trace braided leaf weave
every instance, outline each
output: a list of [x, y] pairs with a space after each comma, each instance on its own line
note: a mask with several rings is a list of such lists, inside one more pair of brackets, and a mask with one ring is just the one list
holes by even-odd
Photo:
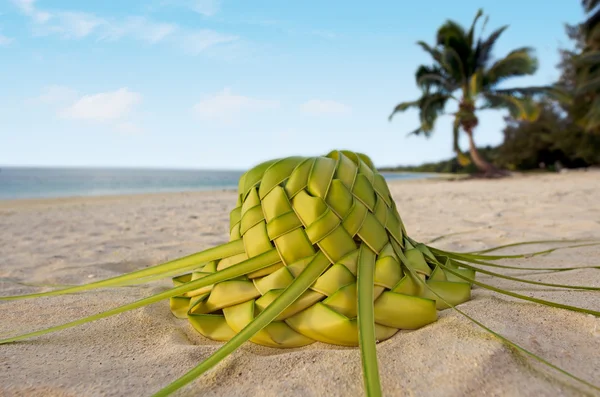
[[[214, 284], [171, 299], [171, 308], [176, 317], [187, 318], [198, 332], [212, 340], [227, 341], [239, 332], [267, 307], [300, 275], [310, 262], [319, 262], [325, 270], [311, 286], [273, 321], [250, 339], [254, 343], [274, 347], [299, 347], [318, 341], [337, 345], [358, 346], [357, 309], [357, 268], [360, 260], [374, 268], [374, 314], [376, 339], [382, 341], [392, 336], [400, 329], [416, 329], [437, 320], [437, 310], [447, 307], [431, 291], [453, 305], [469, 300], [471, 285], [436, 265], [436, 259], [425, 245], [416, 243], [408, 237], [384, 177], [377, 172], [370, 159], [362, 154], [345, 151], [332, 151], [324, 157], [292, 157], [265, 162], [248, 171], [239, 180], [237, 207], [230, 213], [230, 242], [240, 242], [227, 257], [206, 263], [193, 272], [173, 279], [176, 285], [201, 278], [253, 258], [260, 262], [259, 270], [250, 271], [243, 276]], [[418, 276], [431, 288], [424, 288]], [[467, 274], [468, 269], [456, 269]]]

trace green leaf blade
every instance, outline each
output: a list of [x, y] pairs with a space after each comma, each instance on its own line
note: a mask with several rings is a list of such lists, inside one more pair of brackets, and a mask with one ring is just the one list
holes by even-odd
[[374, 283], [375, 261], [375, 253], [372, 251], [363, 243], [361, 247], [358, 266], [357, 278], [358, 300], [358, 321], [359, 341], [366, 395], [369, 397], [381, 397], [381, 389], [376, 350], [375, 324], [374, 311]]
[[276, 263], [280, 260], [279, 256], [276, 250], [272, 250], [263, 254], [197, 280], [191, 281], [180, 286], [128, 304], [94, 315], [86, 317], [57, 326], [0, 340], [0, 344], [4, 344], [39, 336], [73, 327], [132, 310], [166, 299], [200, 288], [222, 281], [244, 275], [250, 272], [262, 269]]
[[86, 284], [47, 292], [13, 296], [1, 296], [0, 300], [16, 300], [54, 296], [79, 292], [87, 291], [100, 288], [120, 286], [126, 283], [139, 280], [147, 277], [171, 274], [174, 272], [190, 270], [202, 263], [242, 253], [244, 252], [243, 240], [237, 240], [204, 251], [171, 261], [148, 268], [142, 269], [119, 276]]
[[289, 286], [249, 324], [225, 344], [209, 357], [187, 373], [154, 395], [154, 397], [162, 397], [167, 396], [191, 382], [216, 365], [254, 335], [270, 323], [303, 293], [307, 290], [310, 286], [326, 269], [330, 263], [328, 259], [320, 252]]

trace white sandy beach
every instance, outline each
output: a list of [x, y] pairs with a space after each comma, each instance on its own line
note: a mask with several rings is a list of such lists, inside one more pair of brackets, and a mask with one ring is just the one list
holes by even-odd
[[[79, 284], [102, 279], [185, 255], [228, 241], [228, 216], [235, 203], [234, 191], [89, 198], [0, 201], [0, 295], [12, 295], [49, 290], [15, 283]], [[147, 396], [161, 389], [201, 361], [221, 345], [199, 336], [186, 321], [173, 317], [166, 301], [100, 321], [18, 343], [0, 346], [0, 396]], [[424, 242], [453, 232], [468, 232], [439, 239], [432, 245], [456, 251], [471, 251], [522, 240], [600, 238], [600, 171], [520, 177], [501, 180], [478, 180], [451, 182], [439, 180], [392, 182], [391, 189], [410, 236]], [[593, 391], [523, 356], [451, 310], [445, 310], [438, 321], [417, 331], [401, 332], [377, 346], [384, 394], [391, 396], [564, 396], [593, 395]], [[359, 350], [317, 343], [302, 349], [272, 349], [247, 343], [222, 363], [178, 394], [184, 396], [363, 396], [363, 388]], [[600, 385], [600, 318], [524, 302], [475, 287], [472, 299], [459, 308], [518, 344], [596, 385]], [[35, 300], [0, 302], [0, 338], [58, 324], [103, 311], [165, 289], [170, 283], [169, 279], [146, 287], [129, 287]], [[600, 292], [576, 292], [493, 280], [493, 284], [525, 294], [600, 311]], [[557, 251], [551, 254], [510, 262], [530, 267], [600, 266], [600, 245]], [[587, 269], [533, 276], [525, 271], [512, 273], [550, 282], [600, 287], [600, 269]], [[514, 248], [502, 252], [526, 252], [547, 248], [548, 244]], [[489, 281], [489, 277], [478, 275], [479, 280]]]

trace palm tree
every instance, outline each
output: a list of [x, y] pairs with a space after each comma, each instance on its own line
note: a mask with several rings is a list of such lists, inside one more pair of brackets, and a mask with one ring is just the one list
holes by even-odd
[[585, 40], [585, 44], [581, 55], [576, 58], [575, 63], [577, 76], [575, 93], [573, 101], [573, 105], [576, 111], [576, 118], [586, 131], [600, 133], [600, 0], [582, 0], [583, 6], [588, 16], [587, 20], [581, 25], [581, 31]]
[[[498, 170], [481, 156], [473, 140], [473, 134], [478, 122], [476, 111], [487, 109], [506, 109], [514, 119], [536, 120], [540, 112], [532, 99], [533, 95], [556, 92], [553, 87], [498, 88], [500, 84], [512, 77], [531, 75], [537, 70], [537, 61], [530, 47], [516, 48], [503, 58], [492, 62], [492, 51], [495, 43], [508, 26], [504, 26], [494, 31], [487, 37], [475, 37], [475, 29], [478, 21], [483, 15], [483, 11], [479, 10], [468, 30], [450, 19], [437, 30], [436, 45], [431, 46], [420, 40], [417, 44], [431, 56], [433, 61], [433, 65], [422, 65], [417, 69], [415, 77], [417, 84], [421, 90], [421, 97], [413, 101], [398, 104], [390, 116], [390, 121], [396, 113], [412, 108], [420, 109], [420, 126], [409, 134], [430, 136], [435, 122], [439, 116], [446, 114], [454, 116], [453, 130], [454, 148], [461, 163], [469, 160], [461, 153], [458, 142], [460, 129], [468, 136], [470, 157], [477, 167], [486, 174], [498, 174]], [[450, 113], [444, 113], [447, 106], [452, 100], [458, 102], [458, 111]], [[483, 25], [487, 24], [487, 16]]]
[[584, 23], [586, 34], [586, 40], [590, 46], [594, 44], [597, 49], [600, 45], [600, 0], [583, 0], [582, 3], [585, 11], [588, 15], [588, 20]]

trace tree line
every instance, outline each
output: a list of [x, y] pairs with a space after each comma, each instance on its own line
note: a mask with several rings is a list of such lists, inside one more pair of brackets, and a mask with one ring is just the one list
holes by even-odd
[[[409, 134], [429, 137], [439, 116], [448, 115], [453, 118], [453, 148], [457, 156], [443, 162], [424, 164], [417, 167], [397, 167], [397, 169], [437, 172], [479, 172], [489, 176], [505, 175], [507, 170], [554, 169], [564, 167], [580, 167], [600, 164], [600, 0], [583, 0], [582, 5], [588, 18], [578, 25], [566, 25], [566, 34], [574, 45], [572, 50], [561, 49], [560, 78], [553, 84], [542, 86], [502, 88], [511, 78], [535, 74], [538, 63], [531, 47], [516, 48], [504, 57], [493, 61], [492, 55], [494, 46], [508, 26], [503, 26], [485, 35], [488, 18], [480, 9], [468, 29], [453, 21], [448, 21], [439, 28], [433, 46], [421, 41], [416, 43], [431, 56], [431, 64], [418, 66], [414, 79], [421, 91], [420, 98], [398, 104], [390, 116], [390, 121], [396, 113], [415, 107], [419, 112], [419, 126]], [[479, 148], [475, 143], [476, 128], [479, 123], [477, 115], [481, 110], [508, 110], [509, 116], [505, 117], [504, 142], [497, 147]], [[463, 152], [459, 144], [461, 133], [468, 137], [468, 153]], [[456, 110], [448, 111], [449, 105], [454, 102]]]

